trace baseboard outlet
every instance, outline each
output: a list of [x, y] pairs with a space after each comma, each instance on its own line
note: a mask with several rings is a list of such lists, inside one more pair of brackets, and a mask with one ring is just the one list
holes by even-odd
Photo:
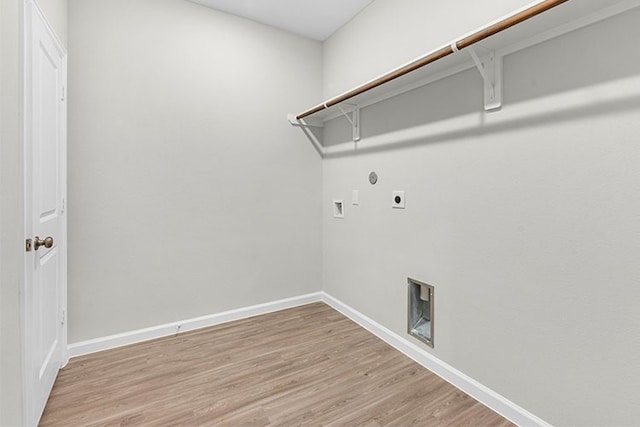
[[412, 342], [381, 325], [358, 311], [326, 293], [322, 292], [322, 301], [378, 337], [393, 347], [435, 374], [517, 425], [521, 426], [550, 427], [548, 423], [456, 369], [429, 353]]
[[85, 341], [68, 345], [68, 351], [71, 358], [111, 349], [186, 332], [213, 326], [232, 321], [239, 320], [308, 304], [322, 301], [322, 292], [309, 294], [224, 312], [220, 313], [166, 324]]

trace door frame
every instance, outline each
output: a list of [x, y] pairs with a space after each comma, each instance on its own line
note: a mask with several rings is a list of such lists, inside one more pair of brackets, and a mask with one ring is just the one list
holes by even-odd
[[[31, 53], [32, 47], [32, 20], [40, 19], [51, 36], [55, 46], [62, 58], [64, 101], [61, 111], [61, 125], [60, 158], [60, 179], [61, 191], [64, 202], [61, 223], [61, 235], [55, 238], [61, 259], [60, 304], [64, 322], [61, 328], [60, 340], [62, 367], [69, 361], [67, 337], [67, 203], [67, 96], [66, 92], [67, 82], [67, 51], [48, 21], [36, 0], [23, 0], [21, 15], [22, 31], [21, 49], [22, 55], [22, 88], [23, 118], [22, 123], [23, 147], [23, 173], [22, 189], [23, 199], [23, 221], [22, 228], [24, 236], [23, 242], [34, 237], [26, 235], [31, 226], [31, 177], [32, 163], [30, 149], [32, 145], [31, 127], [33, 119], [32, 112], [32, 102], [30, 85], [32, 73]], [[29, 257], [34, 256], [32, 252], [26, 252], [24, 245], [21, 249], [23, 264], [23, 276], [20, 303], [21, 322], [22, 358], [23, 363], [22, 376], [23, 381], [22, 402], [23, 424], [28, 425], [35, 425], [38, 421], [34, 405], [36, 395], [29, 370], [32, 352], [30, 339], [27, 335], [28, 327], [27, 297], [31, 276], [28, 270], [32, 264]]]

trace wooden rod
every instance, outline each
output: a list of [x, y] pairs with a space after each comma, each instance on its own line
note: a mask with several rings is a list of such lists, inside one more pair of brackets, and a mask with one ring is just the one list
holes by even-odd
[[352, 90], [325, 103], [327, 108], [347, 100], [353, 97], [389, 82], [429, 64], [447, 56], [453, 53], [453, 50], [451, 46], [447, 46], [422, 58], [403, 67], [368, 83]]
[[503, 20], [493, 25], [475, 33], [458, 41], [456, 45], [460, 50], [470, 46], [511, 27], [534, 17], [544, 12], [570, 0], [546, 0]]
[[[450, 55], [454, 52], [451, 44], [396, 70], [358, 87], [337, 97], [333, 98], [326, 102], [318, 105], [298, 115], [296, 119], [300, 120], [373, 89]], [[535, 5], [486, 28], [457, 41], [455, 44], [458, 50], [466, 48], [487, 38], [534, 17], [542, 13], [570, 0], [545, 0]]]
[[424, 66], [434, 62], [453, 53], [452, 46], [447, 46], [431, 54], [394, 71], [356, 88], [337, 97], [331, 99], [325, 103], [316, 106], [302, 113], [296, 117], [299, 120], [340, 103], [396, 79]]

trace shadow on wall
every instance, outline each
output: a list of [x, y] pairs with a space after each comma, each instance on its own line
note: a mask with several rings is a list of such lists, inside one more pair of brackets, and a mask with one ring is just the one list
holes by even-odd
[[321, 156], [323, 155], [322, 147], [323, 135], [324, 135], [323, 128], [317, 127], [310, 127], [306, 128], [304, 127], [300, 127], [301, 130], [312, 144], [317, 153]]
[[504, 95], [503, 110], [487, 114], [483, 109], [482, 81], [477, 70], [472, 69], [362, 109], [361, 113], [362, 141], [355, 143], [351, 140], [351, 127], [342, 117], [327, 122], [324, 129], [325, 158], [330, 158], [416, 146], [543, 125], [547, 123], [568, 121], [640, 108], [640, 58], [627, 52], [634, 52], [640, 10], [635, 10], [504, 57]]

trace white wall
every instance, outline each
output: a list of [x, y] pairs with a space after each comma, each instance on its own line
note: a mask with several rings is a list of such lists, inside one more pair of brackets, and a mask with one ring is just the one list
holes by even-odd
[[69, 306], [69, 339], [71, 343], [321, 290], [321, 160], [301, 132], [288, 124], [285, 115], [315, 102], [321, 95], [321, 44], [182, 0], [72, 0], [69, 5]]
[[[362, 110], [362, 139], [357, 153], [330, 157], [324, 163], [324, 290], [392, 330], [406, 336], [407, 276], [436, 285], [435, 349], [424, 349], [553, 425], [637, 425], [640, 413], [636, 398], [640, 376], [640, 263], [640, 169], [640, 119], [640, 58], [634, 54], [639, 33], [640, 9], [505, 58], [505, 108], [499, 113], [482, 114], [481, 79], [474, 69]], [[435, 13], [417, 21], [418, 1], [379, 0], [327, 42], [325, 49], [325, 94], [346, 89], [358, 77], [367, 78], [369, 64], [379, 73], [394, 66], [387, 59], [417, 56], [412, 46], [379, 44], [378, 40], [404, 32], [411, 41], [445, 20]], [[343, 119], [335, 119], [325, 130], [326, 144], [343, 144], [351, 134]], [[407, 210], [391, 210], [391, 190], [406, 190]], [[332, 219], [331, 200], [338, 198], [347, 200], [345, 220]], [[350, 206], [351, 190], [360, 189], [360, 206]], [[379, 173], [379, 183], [372, 187], [366, 180], [370, 170]], [[368, 36], [376, 49], [362, 49]], [[348, 52], [358, 60], [342, 61]], [[426, 40], [424, 50], [434, 47]]]
[[323, 44], [323, 58], [324, 100], [332, 97], [379, 76], [434, 49], [438, 48], [464, 34], [529, 3], [529, 0], [458, 1], [454, 3], [418, 0], [375, 0], [353, 20], [343, 27]]

